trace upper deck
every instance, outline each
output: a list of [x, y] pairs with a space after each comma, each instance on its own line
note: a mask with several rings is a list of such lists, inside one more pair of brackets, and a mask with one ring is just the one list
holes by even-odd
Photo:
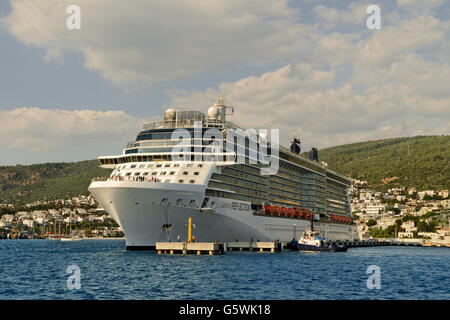
[[[237, 140], [232, 142], [236, 148], [232, 153], [226, 146], [228, 133], [234, 131], [246, 135], [246, 129], [232, 122], [227, 121], [225, 107], [222, 100], [214, 106], [210, 108], [207, 115], [198, 111], [180, 111], [172, 109], [166, 111], [163, 118], [145, 124], [140, 132], [136, 135], [135, 140], [127, 143], [121, 155], [99, 157], [99, 161], [102, 167], [113, 168], [117, 165], [126, 163], [162, 161], [173, 161], [176, 155], [178, 161], [193, 161], [206, 154], [217, 165], [231, 165], [237, 163]], [[248, 137], [240, 141], [245, 152], [246, 159], [254, 151], [257, 155], [260, 150], [260, 143], [266, 143], [268, 150], [268, 154], [273, 157], [278, 157], [277, 161], [287, 162], [325, 177], [337, 183], [349, 186], [351, 185], [351, 179], [333, 171], [317, 161], [312, 161], [298, 154], [292, 152], [286, 147], [279, 145], [272, 145], [268, 138], [263, 141], [260, 136], [256, 136], [254, 140]], [[200, 136], [194, 136], [183, 142], [173, 134], [178, 129], [183, 129], [188, 132], [200, 131]], [[202, 135], [209, 129], [217, 129], [214, 137]], [[220, 148], [209, 147], [213, 143]], [[270, 149], [277, 147], [276, 153]], [[182, 151], [177, 147], [183, 146]]]

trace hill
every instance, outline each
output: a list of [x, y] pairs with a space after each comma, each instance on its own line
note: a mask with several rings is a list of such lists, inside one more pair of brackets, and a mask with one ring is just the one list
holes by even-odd
[[[367, 180], [370, 188], [383, 192], [389, 188], [398, 186], [415, 187], [419, 190], [432, 189], [450, 189], [450, 136], [418, 136], [409, 138], [395, 138], [364, 142], [338, 146], [319, 150], [319, 161], [326, 161], [331, 169], [355, 179]], [[28, 203], [39, 200], [59, 199], [88, 194], [87, 188], [93, 177], [109, 175], [110, 170], [99, 168], [96, 160], [70, 163], [49, 163], [24, 166], [20, 165], [0, 167], [0, 203]]]
[[25, 166], [21, 165], [0, 167], [0, 203], [29, 203], [38, 200], [45, 200], [69, 198], [78, 195], [88, 195], [87, 187], [91, 183], [92, 178], [109, 174], [110, 170], [99, 168], [97, 160], [91, 160], [69, 163], [48, 163]]
[[450, 189], [450, 136], [419, 136], [407, 138], [395, 138], [372, 141], [343, 145], [319, 150], [319, 160], [327, 162], [331, 169], [355, 179], [366, 180], [370, 188], [380, 191], [385, 191], [389, 188], [401, 186], [414, 187], [418, 190], [435, 189]]

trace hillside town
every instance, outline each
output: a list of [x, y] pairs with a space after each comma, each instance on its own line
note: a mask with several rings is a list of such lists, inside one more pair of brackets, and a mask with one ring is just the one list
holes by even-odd
[[[358, 226], [359, 239], [364, 240], [374, 238], [389, 238], [419, 240], [423, 243], [427, 243], [450, 245], [450, 202], [448, 190], [430, 190], [418, 191], [414, 188], [393, 188], [384, 193], [368, 189], [366, 181], [355, 180], [350, 191], [353, 220]], [[115, 238], [124, 236], [122, 229], [115, 222], [98, 204], [90, 195], [50, 201], [38, 201], [21, 206], [10, 204], [0, 204], [0, 238], [7, 239], [23, 239], [46, 238], [55, 239], [72, 236], [84, 238]]]
[[108, 238], [124, 237], [123, 231], [115, 222], [95, 201], [92, 197], [83, 195], [69, 199], [64, 199], [49, 201], [38, 201], [24, 205], [0, 204], [0, 211], [2, 214], [0, 220], [0, 238], [7, 239], [27, 239], [44, 238], [57, 239], [65, 237]]
[[353, 218], [358, 227], [359, 239], [382, 238], [412, 239], [419, 242], [440, 245], [450, 245], [450, 202], [448, 190], [425, 190], [419, 191], [414, 188], [399, 187], [390, 189], [385, 193], [367, 189], [367, 181], [354, 180], [351, 192], [352, 199], [351, 203]]

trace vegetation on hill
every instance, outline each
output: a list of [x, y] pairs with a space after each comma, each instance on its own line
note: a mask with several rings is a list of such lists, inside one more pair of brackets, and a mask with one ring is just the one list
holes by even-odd
[[419, 190], [436, 189], [450, 189], [450, 136], [419, 136], [407, 138], [395, 138], [364, 142], [338, 146], [319, 150], [319, 160], [327, 162], [330, 169], [358, 180], [367, 180], [369, 188], [379, 191], [385, 191], [390, 188], [402, 186], [409, 187], [415, 187]]
[[69, 198], [75, 196], [88, 194], [87, 188], [94, 177], [109, 175], [110, 171], [100, 168], [97, 160], [69, 163], [48, 163], [25, 166], [21, 165], [0, 167], [0, 203], [12, 203], [16, 204], [25, 203], [29, 203], [39, 200], [52, 200]]

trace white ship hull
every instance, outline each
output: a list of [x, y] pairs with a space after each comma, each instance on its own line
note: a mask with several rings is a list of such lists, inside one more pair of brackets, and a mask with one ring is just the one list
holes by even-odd
[[[127, 250], [154, 249], [156, 242], [161, 241], [185, 241], [187, 237], [187, 220], [191, 216], [194, 226], [193, 233], [197, 240], [208, 242], [218, 241], [223, 242], [238, 241], [272, 241], [276, 240], [289, 241], [301, 235], [309, 225], [308, 220], [253, 214], [249, 202], [220, 198], [214, 198], [215, 206], [205, 210], [200, 210], [204, 198], [205, 190], [205, 185], [191, 185], [171, 183], [145, 183], [134, 181], [96, 181], [90, 185], [89, 190], [94, 197], [122, 228], [125, 234]], [[330, 240], [352, 240], [357, 238], [356, 226], [336, 223], [314, 222], [315, 227], [320, 230], [322, 235]]]

